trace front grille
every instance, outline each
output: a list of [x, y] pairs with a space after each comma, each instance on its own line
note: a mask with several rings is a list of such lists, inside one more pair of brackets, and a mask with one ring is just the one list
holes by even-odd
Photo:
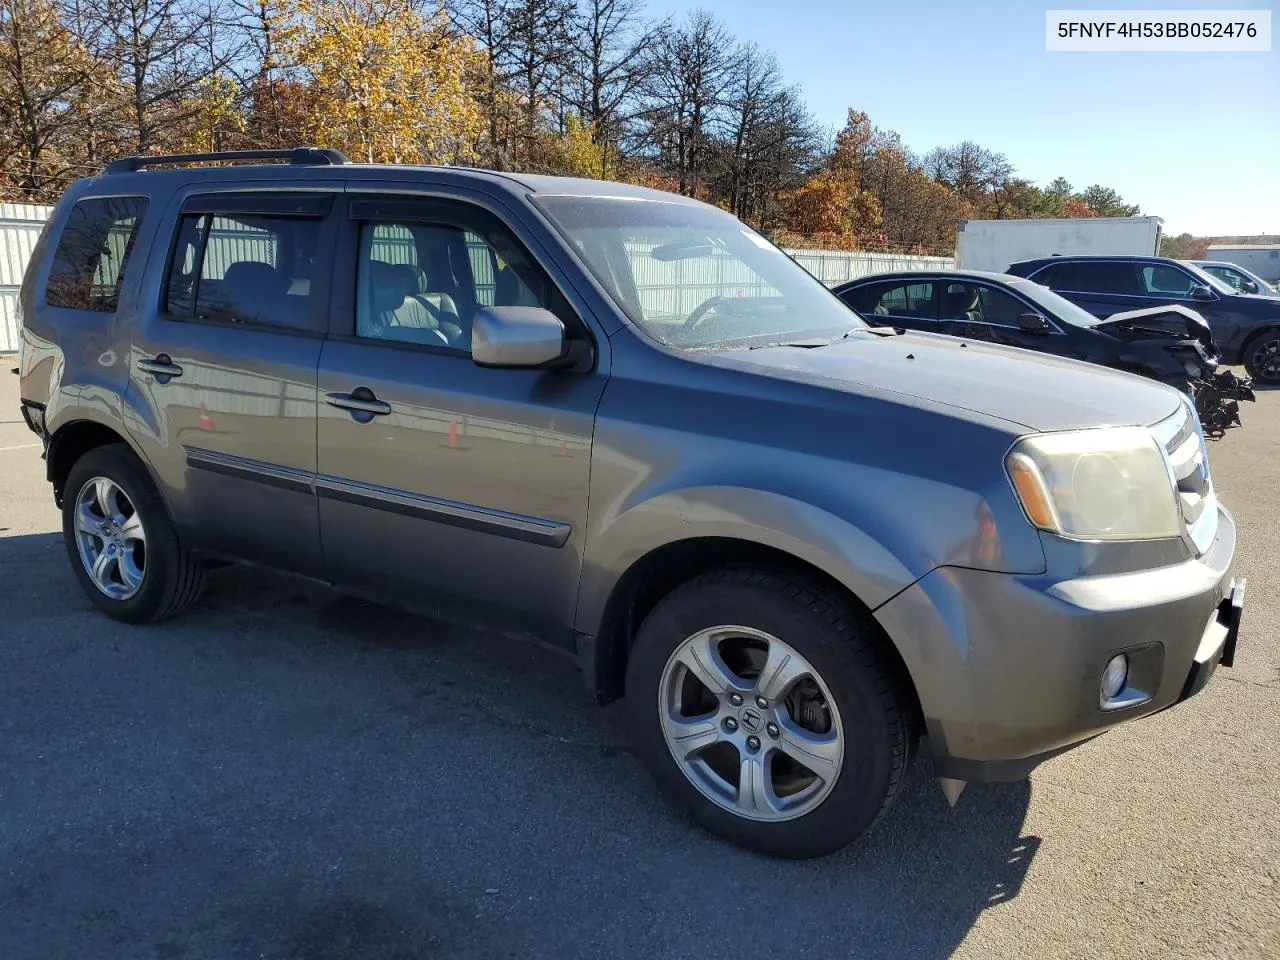
[[1154, 426], [1153, 431], [1164, 452], [1171, 478], [1174, 483], [1186, 531], [1198, 554], [1203, 554], [1211, 544], [1217, 531], [1217, 504], [1211, 478], [1209, 462], [1202, 430], [1191, 405], [1183, 400], [1177, 413]]

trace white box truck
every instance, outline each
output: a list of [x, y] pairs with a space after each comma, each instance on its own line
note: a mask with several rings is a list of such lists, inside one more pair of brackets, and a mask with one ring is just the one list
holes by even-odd
[[1237, 265], [1255, 274], [1273, 285], [1280, 282], [1280, 244], [1213, 244], [1208, 247], [1204, 260], [1221, 261]]
[[1024, 260], [1055, 255], [1122, 255], [1145, 256], [1158, 255], [1163, 219], [1153, 216], [1115, 218], [1015, 219], [962, 221], [957, 231], [956, 258], [958, 268], [1003, 272], [1010, 264]]

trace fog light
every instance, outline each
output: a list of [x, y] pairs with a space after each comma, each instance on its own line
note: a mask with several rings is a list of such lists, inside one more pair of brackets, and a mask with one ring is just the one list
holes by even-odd
[[1124, 654], [1119, 654], [1110, 659], [1105, 666], [1101, 683], [1101, 694], [1104, 701], [1116, 696], [1124, 687], [1127, 679], [1128, 669], [1128, 657]]

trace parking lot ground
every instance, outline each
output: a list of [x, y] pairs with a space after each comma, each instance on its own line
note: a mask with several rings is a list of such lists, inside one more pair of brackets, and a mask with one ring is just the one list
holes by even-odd
[[182, 620], [136, 628], [104, 620], [81, 594], [68, 565], [37, 445], [17, 415], [17, 379], [0, 369], [0, 958], [296, 958], [338, 960], [422, 958], [1015, 957], [1280, 957], [1280, 391], [1245, 406], [1246, 425], [1211, 446], [1215, 481], [1241, 528], [1237, 570], [1251, 581], [1238, 661], [1183, 707], [1124, 727], [1044, 765], [1026, 783], [971, 786], [951, 811], [919, 761], [904, 797], [873, 835], [824, 860], [793, 863], [757, 858], [701, 833], [662, 801], [630, 749], [619, 708], [592, 705], [572, 664], [528, 644], [338, 596], [312, 585], [233, 566], [214, 573], [206, 600]]

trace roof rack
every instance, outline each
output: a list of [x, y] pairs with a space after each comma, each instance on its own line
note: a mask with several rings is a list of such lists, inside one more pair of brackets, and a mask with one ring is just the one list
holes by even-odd
[[349, 157], [339, 151], [325, 148], [307, 147], [296, 147], [291, 149], [234, 151], [156, 156], [134, 156], [112, 161], [105, 168], [105, 174], [134, 172], [148, 167], [218, 161], [287, 160], [292, 165], [334, 165], [350, 163]]

